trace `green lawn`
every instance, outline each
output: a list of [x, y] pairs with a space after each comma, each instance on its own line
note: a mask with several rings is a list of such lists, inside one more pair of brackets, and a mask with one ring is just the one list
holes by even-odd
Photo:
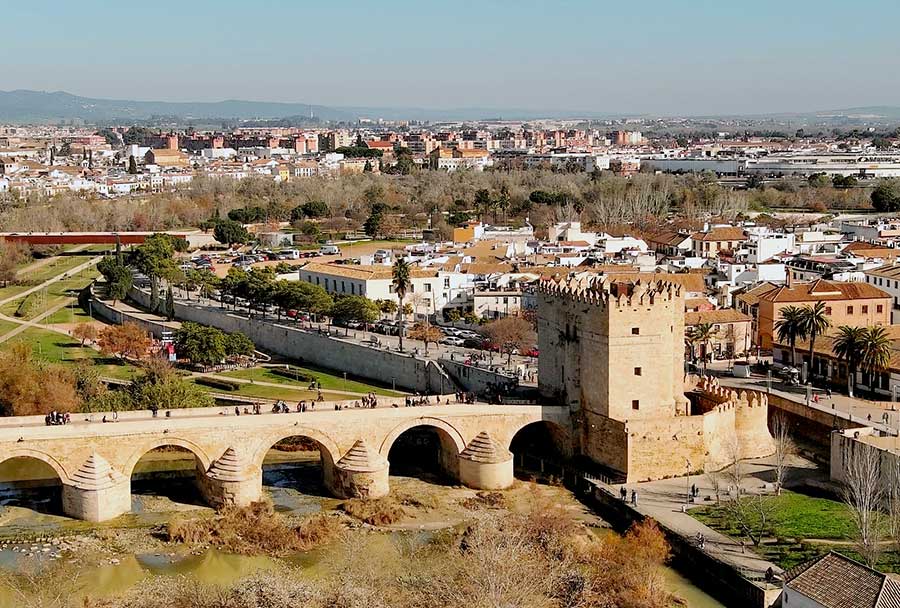
[[16, 343], [26, 342], [30, 344], [36, 357], [54, 363], [73, 363], [85, 360], [91, 361], [100, 366], [102, 375], [122, 379], [130, 379], [137, 371], [135, 367], [125, 364], [121, 364], [114, 359], [105, 357], [100, 353], [88, 347], [82, 347], [78, 340], [58, 333], [36, 328], [29, 328], [12, 339], [0, 345], [0, 349], [4, 348]]
[[[62, 273], [66, 272], [88, 261], [90, 256], [68, 256], [55, 259], [49, 263], [33, 271], [18, 277], [25, 284], [9, 285], [0, 289], [0, 300], [4, 300], [22, 293], [31, 288]], [[94, 270], [79, 272], [79, 278], [87, 277], [89, 272], [95, 274]], [[57, 289], [57, 294], [59, 288], [54, 284], [50, 289]], [[59, 283], [69, 283], [68, 279]]]
[[[31, 320], [51, 309], [68, 301], [88, 285], [95, 278], [99, 275], [94, 268], [84, 270], [70, 278], [53, 283], [42, 289], [27, 296], [27, 301], [20, 298], [12, 301], [0, 307], [0, 312], [9, 316], [15, 315], [23, 301], [28, 302], [20, 317], [24, 320]], [[72, 316], [70, 311], [60, 311], [54, 314], [66, 315], [65, 320], [56, 322], [66, 322]]]
[[[853, 537], [853, 524], [847, 508], [840, 502], [826, 498], [817, 498], [785, 490], [780, 496], [770, 498], [775, 505], [771, 515], [771, 536], [784, 538], [835, 540], [845, 540]], [[703, 523], [730, 536], [740, 536], [740, 528], [723, 506], [707, 506], [689, 510], [690, 514]]]
[[[827, 498], [819, 498], [784, 490], [781, 496], [771, 498], [774, 504], [770, 517], [771, 524], [765, 542], [754, 550], [784, 568], [789, 568], [832, 550], [836, 550], [854, 559], [860, 559], [853, 548], [854, 526], [847, 508], [839, 501]], [[740, 538], [744, 536], [731, 514], [722, 506], [702, 506], [688, 511], [691, 515], [711, 528], [734, 538]], [[900, 571], [900, 554], [893, 551], [885, 551], [879, 563], [879, 569], [894, 572]]]
[[[303, 373], [316, 378], [323, 390], [331, 390], [357, 392], [362, 394], [370, 392], [385, 396], [402, 396], [403, 393], [380, 387], [357, 378], [349, 374], [346, 382], [340, 373], [307, 366], [299, 366], [293, 365]], [[308, 386], [308, 382], [298, 382], [279, 375], [266, 368], [254, 368], [227, 372], [223, 375], [263, 382], [267, 382], [304, 387]]]
[[18, 324], [8, 321], [0, 320], [0, 336], [2, 336], [18, 327]]
[[[208, 392], [229, 395], [251, 398], [282, 400], [292, 404], [302, 400], [315, 400], [318, 392], [301, 389], [296, 389], [288, 386], [280, 387], [266, 386], [254, 384], [243, 384], [237, 391], [227, 391], [203, 385], [198, 385]], [[329, 401], [342, 400], [348, 400], [348, 396], [323, 391], [324, 398]]]

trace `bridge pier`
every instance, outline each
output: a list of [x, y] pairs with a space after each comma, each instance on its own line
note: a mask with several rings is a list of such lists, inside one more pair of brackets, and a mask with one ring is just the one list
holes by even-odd
[[262, 498], [262, 467], [254, 467], [240, 457], [234, 448], [228, 448], [222, 456], [214, 462], [208, 471], [203, 471], [198, 462], [197, 483], [200, 492], [207, 504], [217, 509], [226, 506], [234, 506], [243, 507]]
[[470, 488], [482, 490], [497, 490], [509, 488], [514, 483], [513, 464], [513, 454], [498, 443], [486, 432], [480, 432], [459, 455], [459, 478], [460, 482]]
[[94, 452], [69, 480], [62, 485], [62, 507], [65, 514], [73, 518], [93, 522], [100, 522], [115, 518], [131, 511], [131, 487], [130, 480], [110, 466], [106, 460]]
[[374, 450], [369, 448], [365, 441], [359, 439], [348, 452], [331, 467], [326, 467], [325, 476], [326, 484], [334, 495], [340, 498], [377, 498], [385, 496], [389, 493], [389, 462]]

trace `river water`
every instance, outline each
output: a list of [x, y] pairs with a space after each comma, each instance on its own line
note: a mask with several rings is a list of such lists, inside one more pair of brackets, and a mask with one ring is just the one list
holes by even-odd
[[[77, 596], [89, 589], [91, 596], [108, 596], [120, 593], [147, 577], [183, 575], [204, 583], [225, 585], [256, 571], [275, 569], [286, 564], [302, 568], [308, 576], [326, 576], [325, 572], [317, 572], [322, 562], [327, 561], [326, 550], [322, 548], [281, 559], [259, 556], [241, 556], [210, 549], [200, 555], [177, 556], [161, 553], [143, 553], [119, 557], [118, 562], [81, 570], [78, 586], [72, 593]], [[51, 512], [51, 504], [56, 498], [39, 471], [17, 466], [11, 471], [8, 462], [0, 464], [0, 508], [1, 535], [6, 538], [21, 534], [54, 536], [89, 530], [97, 525], [74, 521]], [[265, 487], [278, 511], [302, 514], [334, 509], [339, 501], [327, 497], [318, 480], [318, 467], [301, 462], [295, 465], [285, 464], [267, 469], [263, 479]], [[166, 482], [164, 497], [151, 486], [145, 489], [136, 481], [132, 513], [117, 520], [116, 524], [131, 527], [153, 526], [169, 520], [173, 512], [160, 510], [160, 501], [170, 500], [187, 509], [203, 508], [196, 504], [185, 504], [192, 493], [190, 483], [176, 481]], [[0, 546], [0, 572], [11, 574], [39, 571], [42, 565], [58, 558], [56, 549], [29, 542]], [[667, 568], [665, 574], [668, 588], [686, 601], [691, 608], [715, 608], [724, 606], [671, 568]], [[427, 531], [395, 531], [376, 534], [375, 551], [379, 542], [385, 543], [385, 550], [398, 543], [417, 544], [429, 542], [435, 533]], [[0, 586], [0, 608], [16, 608], [23, 604], [9, 589]], [[31, 488], [23, 489], [20, 483], [9, 483], [17, 477], [26, 480]], [[175, 469], [187, 470], [193, 467], [193, 462], [179, 464]]]

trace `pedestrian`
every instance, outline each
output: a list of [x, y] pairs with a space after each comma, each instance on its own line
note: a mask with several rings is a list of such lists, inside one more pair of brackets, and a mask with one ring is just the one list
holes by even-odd
[[832, 396], [832, 392], [830, 388], [831, 387], [826, 387], [825, 392], [826, 390], [826, 396], [830, 398]]
[[698, 492], [696, 484], [692, 484], [691, 489], [691, 495], [692, 497], [696, 497]]
[[634, 506], [638, 505], [637, 504], [637, 495], [636, 490], [632, 489], [631, 494], [631, 504]]
[[236, 416], [240, 416], [240, 410], [238, 406], [235, 406], [234, 411]]
[[622, 501], [625, 502], [627, 499], [627, 490], [625, 486], [621, 486], [620, 489], [620, 496]]

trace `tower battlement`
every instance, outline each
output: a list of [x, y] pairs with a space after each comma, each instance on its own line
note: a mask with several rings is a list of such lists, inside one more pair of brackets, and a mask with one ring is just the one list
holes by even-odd
[[680, 285], [664, 280], [617, 281], [608, 275], [600, 276], [570, 275], [566, 276], [556, 275], [557, 276], [541, 278], [538, 288], [539, 292], [557, 297], [600, 307], [651, 306], [659, 302], [670, 302], [682, 295]]

